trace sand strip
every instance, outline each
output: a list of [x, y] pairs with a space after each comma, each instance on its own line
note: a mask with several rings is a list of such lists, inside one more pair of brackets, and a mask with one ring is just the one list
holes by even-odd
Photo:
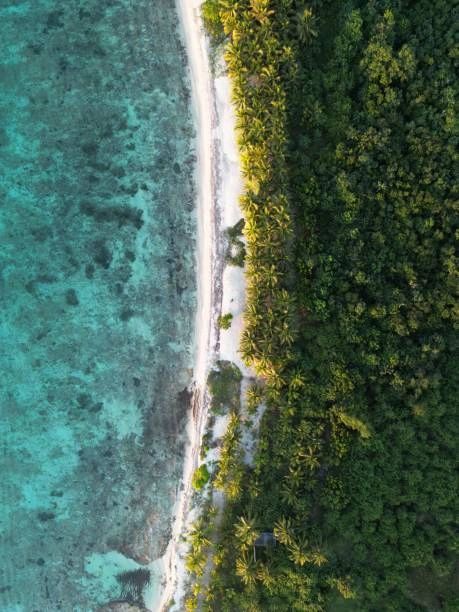
[[[235, 133], [235, 118], [230, 95], [230, 82], [227, 76], [212, 77], [209, 64], [209, 50], [200, 15], [201, 0], [176, 0], [189, 63], [194, 116], [197, 135], [197, 177], [198, 249], [197, 259], [198, 275], [198, 304], [196, 325], [195, 361], [192, 406], [187, 432], [188, 437], [181, 492], [176, 505], [172, 537], [164, 558], [164, 581], [158, 610], [164, 610], [172, 599], [175, 603], [169, 610], [182, 610], [187, 576], [184, 561], [187, 547], [182, 538], [192, 520], [191, 503], [192, 492], [191, 477], [199, 462], [200, 447], [207, 416], [206, 382], [209, 368], [216, 359], [226, 359], [235, 362], [246, 376], [250, 374], [241, 361], [238, 353], [245, 301], [245, 282], [243, 269], [229, 266], [224, 268], [222, 239], [224, 229], [235, 224], [242, 216], [238, 202], [242, 189], [242, 182]], [[216, 323], [223, 306], [223, 312], [231, 312], [234, 318], [230, 330], [218, 331]]]
[[183, 557], [185, 549], [181, 536], [185, 533], [189, 519], [190, 503], [192, 495], [191, 477], [198, 464], [200, 447], [206, 415], [205, 388], [209, 364], [212, 358], [211, 342], [213, 277], [212, 270], [212, 263], [214, 251], [214, 227], [213, 182], [212, 178], [213, 158], [212, 130], [213, 102], [206, 41], [198, 13], [200, 0], [176, 0], [182, 31], [188, 57], [197, 143], [197, 173], [196, 177], [197, 193], [197, 246], [197, 287], [198, 291], [195, 339], [195, 357], [192, 405], [187, 430], [188, 442], [185, 457], [182, 486], [174, 512], [175, 517], [171, 539], [164, 557], [164, 578], [158, 610], [165, 610], [172, 600], [178, 602], [183, 597], [184, 583], [186, 574]]

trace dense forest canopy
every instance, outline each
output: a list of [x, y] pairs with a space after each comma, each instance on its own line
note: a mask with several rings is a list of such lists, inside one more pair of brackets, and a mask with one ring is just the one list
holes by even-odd
[[[457, 123], [455, 107], [459, 12], [456, 0], [325, 0], [306, 3], [294, 0], [206, 0], [204, 11], [207, 25], [216, 40], [224, 41], [238, 119], [238, 132], [246, 189], [242, 202], [246, 220], [248, 300], [242, 353], [264, 382], [267, 410], [263, 420], [255, 466], [244, 470], [234, 461], [239, 486], [228, 499], [212, 576], [203, 608], [221, 611], [388, 611], [459, 610], [457, 463], [458, 448], [457, 279], [454, 238], [457, 233]], [[260, 532], [273, 532], [278, 544], [253, 557], [252, 545]]]

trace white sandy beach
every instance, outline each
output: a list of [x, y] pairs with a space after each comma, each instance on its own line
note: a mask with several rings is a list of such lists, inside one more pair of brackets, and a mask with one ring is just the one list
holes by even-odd
[[[182, 602], [185, 592], [186, 573], [184, 563], [186, 547], [182, 539], [191, 520], [192, 474], [198, 465], [201, 441], [207, 416], [206, 383], [209, 368], [216, 359], [233, 360], [246, 375], [247, 370], [240, 360], [238, 350], [243, 321], [245, 282], [242, 268], [227, 266], [222, 274], [221, 250], [218, 245], [224, 229], [235, 224], [242, 216], [238, 202], [242, 187], [235, 133], [235, 118], [231, 103], [229, 78], [223, 76], [213, 79], [210, 71], [208, 42], [205, 35], [199, 12], [202, 0], [176, 0], [189, 63], [194, 115], [197, 134], [197, 176], [198, 247], [197, 262], [198, 286], [193, 403], [187, 430], [188, 438], [181, 491], [175, 509], [172, 537], [163, 560], [164, 576], [161, 598], [155, 610], [164, 610], [173, 599], [174, 604], [169, 610], [183, 610]], [[221, 311], [233, 313], [233, 321], [229, 330], [220, 332], [217, 328], [217, 318]]]

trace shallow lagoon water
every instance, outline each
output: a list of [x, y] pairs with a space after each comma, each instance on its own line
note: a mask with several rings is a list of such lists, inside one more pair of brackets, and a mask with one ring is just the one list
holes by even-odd
[[[181, 478], [188, 384], [191, 376], [195, 306], [195, 218], [192, 176], [193, 169], [192, 128], [184, 55], [179, 38], [177, 21], [172, 0], [0, 0], [0, 475], [0, 608], [3, 612], [90, 611], [122, 594], [117, 574], [151, 563], [164, 552], [171, 526], [171, 513]], [[158, 590], [160, 572], [153, 570], [149, 598]]]

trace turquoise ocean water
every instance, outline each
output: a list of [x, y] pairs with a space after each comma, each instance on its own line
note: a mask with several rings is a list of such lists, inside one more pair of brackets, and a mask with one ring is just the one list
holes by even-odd
[[166, 547], [182, 467], [187, 387], [191, 376], [195, 306], [195, 219], [193, 185], [193, 130], [183, 48], [180, 42], [173, 0], [0, 0], [0, 587], [0, 612], [91, 611], [113, 599], [136, 597], [134, 587], [119, 575], [142, 567], [152, 568], [147, 604], [161, 579], [153, 562]]

